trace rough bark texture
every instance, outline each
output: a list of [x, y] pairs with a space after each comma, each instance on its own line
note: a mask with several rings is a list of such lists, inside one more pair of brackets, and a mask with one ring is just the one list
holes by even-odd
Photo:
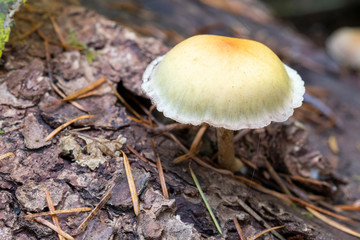
[[[180, 147], [170, 138], [163, 134], [153, 135], [150, 130], [129, 120], [130, 114], [107, 87], [98, 94], [78, 101], [95, 118], [76, 122], [70, 129], [91, 126], [91, 129], [81, 132], [88, 137], [64, 130], [48, 143], [42, 139], [54, 128], [71, 119], [86, 114], [69, 103], [49, 107], [48, 104], [60, 99], [50, 87], [50, 81], [56, 83], [67, 95], [83, 87], [104, 75], [124, 93], [130, 103], [134, 98], [149, 107], [149, 102], [140, 90], [141, 76], [147, 64], [157, 56], [165, 53], [169, 49], [160, 40], [139, 36], [132, 31], [85, 8], [67, 5], [60, 1], [51, 1], [50, 5], [40, 1], [28, 1], [37, 9], [47, 9], [53, 14], [67, 42], [72, 40], [87, 46], [87, 51], [70, 50], [66, 51], [54, 44], [50, 45], [51, 62], [45, 62], [44, 41], [35, 33], [22, 40], [15, 38], [32, 28], [26, 17], [20, 19], [12, 33], [12, 41], [5, 52], [0, 74], [0, 153], [13, 152], [16, 156], [3, 159], [0, 163], [0, 239], [58, 239], [52, 230], [33, 221], [24, 220], [24, 216], [29, 213], [46, 211], [45, 190], [49, 188], [56, 209], [96, 206], [110, 186], [114, 185], [111, 197], [104, 207], [77, 239], [239, 239], [232, 218], [235, 213], [247, 237], [265, 229], [262, 225], [240, 207], [238, 199], [243, 200], [266, 221], [273, 226], [286, 225], [279, 232], [288, 239], [356, 239], [314, 218], [308, 217], [302, 207], [290, 206], [276, 197], [260, 192], [230, 176], [221, 174], [193, 163], [193, 168], [223, 231], [223, 236], [219, 235], [204, 205], [189, 173], [188, 164], [173, 165], [172, 160], [183, 153]], [[283, 123], [273, 124], [264, 129], [247, 131], [235, 144], [235, 153], [239, 158], [250, 161], [248, 177], [270, 189], [281, 191], [271, 178], [266, 169], [264, 159], [268, 160], [284, 179], [299, 177], [297, 181], [293, 180], [295, 187], [308, 195], [317, 194], [329, 203], [352, 201], [360, 196], [355, 181], [343, 188], [344, 180], [336, 174], [337, 161], [324, 146], [324, 134], [316, 134], [313, 125], [304, 125], [294, 119]], [[246, 32], [248, 36], [266, 42], [293, 62], [303, 66], [302, 71], [304, 78], [310, 82], [318, 78], [329, 81], [327, 85], [336, 89], [339, 83], [327, 77], [337, 69], [321, 50], [317, 50], [305, 39], [283, 27], [258, 5], [247, 5], [251, 10], [231, 15], [193, 1], [171, 1], [175, 10], [181, 2], [194, 11], [181, 21], [192, 22], [195, 13], [205, 17], [193, 28], [224, 19]], [[140, 214], [137, 218], [134, 213], [122, 160], [116, 160], [120, 148], [128, 155], [140, 201]], [[154, 139], [163, 165], [170, 199], [162, 197], [157, 170], [150, 164], [142, 161], [126, 149], [126, 145], [130, 146], [152, 163], [156, 163], [150, 139]], [[335, 98], [329, 103], [346, 108], [338, 115], [349, 127], [357, 127], [354, 119], [359, 118], [358, 111], [354, 111], [349, 102], [360, 103], [359, 96], [353, 96], [352, 100], [345, 94]], [[69, 233], [75, 230], [88, 213], [58, 215], [62, 229]], [[213, 129], [209, 129], [204, 136], [200, 155], [205, 159], [211, 158], [216, 152], [216, 136]], [[41, 13], [25, 11], [22, 15], [45, 23], [40, 29], [53, 42], [58, 41], [50, 21]], [[87, 165], [79, 166], [74, 152], [107, 161], [92, 170]], [[190, 146], [197, 127], [174, 132], [186, 146]], [[347, 164], [353, 168], [342, 172], [353, 175], [360, 169], [359, 164], [344, 160], [339, 165]], [[349, 152], [344, 158], [353, 156], [353, 149], [340, 142], [342, 149]], [[69, 136], [73, 137], [68, 145], [61, 145], [61, 140]], [[317, 184], [310, 184], [302, 179], [315, 179]], [[179, 24], [175, 15], [168, 22]], [[110, 152], [100, 146], [105, 146], [115, 146]], [[257, 15], [245, 14], [258, 8]], [[346, 82], [340, 93], [349, 89]], [[352, 140], [355, 133], [345, 132]], [[166, 122], [160, 114], [156, 114], [159, 120]], [[276, 239], [270, 235], [266, 235], [263, 239]], [[89, 58], [90, 51], [95, 55], [94, 59]], [[317, 81], [318, 86], [327, 84]], [[195, 29], [186, 29], [187, 34]], [[178, 32], [186, 31], [179, 27]], [[118, 140], [125, 138], [126, 142]]]

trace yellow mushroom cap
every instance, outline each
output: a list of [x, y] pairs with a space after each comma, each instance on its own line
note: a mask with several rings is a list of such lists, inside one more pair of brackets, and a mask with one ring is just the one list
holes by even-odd
[[156, 106], [164, 115], [181, 123], [197, 125], [205, 122], [213, 126], [234, 130], [246, 128], [258, 128], [266, 126], [272, 121], [282, 122], [288, 119], [293, 113], [294, 108], [301, 106], [305, 90], [304, 83], [296, 71], [285, 65], [281, 61], [268, 47], [256, 41], [211, 35], [198, 35], [187, 39], [177, 45], [165, 55], [157, 58], [149, 65], [144, 73], [142, 88]]

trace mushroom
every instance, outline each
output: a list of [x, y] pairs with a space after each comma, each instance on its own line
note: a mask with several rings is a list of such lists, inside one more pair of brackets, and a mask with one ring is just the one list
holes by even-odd
[[165, 116], [184, 124], [200, 125], [206, 123], [216, 128], [218, 147], [218, 161], [221, 166], [232, 171], [239, 171], [242, 166], [240, 160], [235, 158], [233, 138], [233, 130], [237, 130], [249, 128], [262, 128], [272, 122], [281, 122], [286, 120], [293, 114], [294, 108], [301, 106], [305, 90], [303, 81], [296, 71], [281, 62], [277, 55], [264, 45], [256, 41], [212, 35], [198, 35], [187, 39], [178, 44], [165, 55], [157, 58], [150, 63], [143, 74], [142, 89], [157, 108]]

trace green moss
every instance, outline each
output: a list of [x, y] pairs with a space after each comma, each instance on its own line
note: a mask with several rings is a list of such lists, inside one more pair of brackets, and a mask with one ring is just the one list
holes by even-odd
[[77, 33], [73, 30], [75, 29], [70, 29], [70, 31], [68, 35], [69, 42], [68, 40], [67, 44], [69, 45], [84, 48], [82, 49], [87, 49], [87, 45], [83, 43], [79, 42], [78, 38], [77, 37]]
[[21, 4], [26, 2], [26, 0], [2, 0], [0, 3], [0, 58], [2, 55], [2, 50], [4, 49], [5, 45], [9, 38], [10, 33], [10, 29], [12, 26], [12, 18], [14, 14], [18, 9], [21, 5]]
[[354, 175], [353, 178], [354, 181], [360, 182], [360, 175]]
[[88, 62], [90, 63], [94, 62], [93, 61], [96, 57], [96, 51], [95, 53], [94, 49], [90, 48], [88, 48], [85, 50], [84, 51], [87, 57]]
[[314, 215], [311, 213], [307, 211], [305, 211], [301, 212], [302, 215], [308, 218], [314, 218]]
[[75, 29], [70, 29], [68, 36], [69, 41], [66, 43], [69, 45], [83, 48], [83, 52], [86, 56], [89, 63], [92, 63], [93, 61], [96, 57], [96, 53], [93, 49], [89, 48], [86, 44], [82, 43], [78, 40], [77, 33], [73, 30]]

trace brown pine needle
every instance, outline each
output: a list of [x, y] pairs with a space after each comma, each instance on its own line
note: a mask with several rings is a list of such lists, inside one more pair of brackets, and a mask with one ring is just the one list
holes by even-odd
[[198, 146], [201, 139], [207, 128], [207, 125], [202, 125], [200, 129], [198, 131], [191, 145], [189, 152], [185, 153], [185, 154], [174, 159], [172, 163], [177, 164], [189, 159], [195, 157], [196, 155], [199, 151]]
[[191, 158], [195, 157], [198, 152], [199, 151], [193, 152], [190, 151], [190, 152], [184, 154], [174, 159], [173, 162], [174, 164], [178, 164], [187, 160]]
[[291, 196], [287, 196], [288, 198], [294, 202], [296, 202], [308, 208], [308, 207], [315, 210], [319, 212], [321, 212], [325, 214], [339, 219], [345, 221], [352, 223], [354, 223], [354, 221], [350, 218], [337, 214], [334, 213], [321, 208], [313, 205], [295, 197]]
[[195, 150], [199, 144], [200, 141], [203, 135], [207, 129], [207, 125], [202, 125], [198, 132], [197, 133], [191, 145], [190, 150], [191, 151], [195, 151]]
[[44, 141], [48, 141], [52, 138], [59, 132], [71, 124], [79, 120], [88, 118], [92, 118], [95, 116], [93, 115], [85, 115], [78, 117], [67, 122], [61, 125], [50, 133], [45, 139]]
[[[66, 96], [52, 81], [50, 84], [57, 94], [63, 98], [67, 97]], [[71, 104], [80, 110], [84, 112], [88, 112], [87, 110], [78, 103], [72, 100], [69, 100], [70, 105]]]
[[278, 226], [267, 229], [266, 229], [262, 231], [247, 239], [248, 240], [255, 240], [265, 234], [274, 230], [276, 230], [280, 228], [283, 228], [284, 226], [283, 224], [282, 226]]
[[356, 204], [357, 205], [353, 204], [351, 205], [336, 205], [335, 207], [342, 210], [353, 211], [360, 211], [360, 205]]
[[29, 214], [24, 217], [27, 219], [31, 219], [43, 216], [53, 215], [56, 214], [56, 215], [61, 214], [76, 213], [80, 212], [84, 212], [91, 211], [92, 209], [88, 207], [83, 207], [81, 208], [77, 208], [67, 209], [57, 210], [46, 212], [41, 213]]
[[106, 81], [106, 77], [105, 76], [100, 78], [94, 82], [91, 83], [87, 86], [69, 95], [62, 99], [62, 101], [65, 101], [72, 100], [78, 97], [79, 96], [84, 94], [95, 89], [100, 86]]
[[317, 211], [309, 207], [306, 207], [307, 210], [312, 214], [321, 220], [330, 225], [340, 230], [356, 237], [360, 238], [360, 233], [353, 230], [341, 224], [334, 221], [335, 220], [330, 219], [324, 215], [323, 215]]
[[[55, 209], [50, 193], [50, 192], [47, 188], [45, 191], [46, 200], [48, 205], [48, 207], [50, 211], [54, 211]], [[60, 224], [56, 214], [52, 215], [51, 216], [51, 217], [55, 226], [59, 229], [57, 230], [62, 230], [60, 226]], [[65, 239], [62, 235], [58, 233], [59, 240], [65, 240]]]
[[139, 208], [138, 196], [137, 193], [134, 181], [132, 174], [131, 168], [130, 164], [126, 155], [122, 150], [121, 152], [123, 155], [124, 162], [124, 166], [126, 174], [130, 192], [133, 204], [134, 212], [136, 216], [138, 216], [140, 211]]
[[[225, 169], [220, 169], [216, 168], [205, 162], [199, 158], [197, 157], [193, 157], [192, 159], [197, 163], [202, 166], [209, 169], [214, 170], [212, 171], [218, 172], [225, 175], [234, 176], [233, 172], [230, 171]], [[189, 153], [190, 152], [176, 137], [172, 134], [168, 132], [166, 132], [163, 134], [171, 138], [185, 153]]]
[[92, 96], [93, 95], [101, 95], [104, 91], [105, 89], [106, 91], [106, 87], [102, 87], [102, 88], [92, 90], [88, 92], [78, 96], [76, 99], [80, 99]]
[[156, 163], [158, 171], [160, 182], [161, 187], [163, 194], [166, 199], [169, 199], [169, 197], [166, 185], [165, 179], [161, 162], [158, 152], [157, 153], [155, 143], [153, 139], [151, 139], [152, 145], [153, 150], [155, 155], [156, 161]]
[[306, 207], [311, 207], [311, 208], [328, 215], [337, 218], [341, 220], [347, 221], [351, 223], [355, 222], [350, 218], [337, 214], [334, 213], [321, 208], [313, 205], [300, 199], [293, 196], [291, 196], [276, 192], [277, 191], [270, 190], [252, 181], [246, 179], [239, 176], [233, 176], [237, 179], [248, 184], [249, 185], [262, 192], [265, 193], [269, 194], [278, 198], [286, 202], [290, 200], [291, 201], [299, 204]]
[[67, 233], [62, 230], [58, 229], [57, 227], [46, 220], [40, 217], [38, 217], [34, 219], [36, 221], [48, 227], [56, 232], [67, 239], [72, 240], [74, 240], [74, 238]]
[[328, 142], [329, 146], [333, 153], [338, 154], [339, 152], [339, 148], [336, 137], [335, 136], [331, 136], [328, 138]]
[[151, 166], [156, 168], [156, 165], [153, 163], [149, 161], [138, 152], [133, 148], [130, 146], [128, 145], [126, 146], [129, 151], [136, 155], [139, 159], [148, 164]]
[[151, 127], [145, 119], [138, 119], [134, 117], [130, 116], [127, 116], [129, 119], [135, 122], [140, 124], [146, 128], [151, 129]]
[[101, 209], [110, 198], [111, 196], [111, 191], [113, 188], [113, 186], [109, 188], [109, 189], [101, 200], [96, 206], [89, 214], [86, 218], [75, 231], [75, 232], [72, 234], [76, 236], [82, 233], [85, 229], [89, 222]]
[[290, 196], [292, 195], [289, 190], [286, 186], [281, 178], [276, 172], [272, 166], [267, 159], [264, 159], [265, 164], [270, 174], [275, 181], [280, 187], [282, 191], [286, 194]]
[[51, 21], [55, 31], [63, 47], [67, 52], [68, 48], [67, 45], [61, 33], [60, 29], [55, 20], [49, 13], [48, 16]]
[[[253, 217], [266, 228], [269, 229], [271, 229], [271, 226], [263, 219], [252, 209], [243, 201], [240, 199], [238, 199], [238, 202], [243, 209], [247, 212]], [[271, 230], [271, 233], [277, 237], [282, 240], [287, 240], [284, 237], [274, 230]]]
[[28, 37], [29, 36], [33, 33], [37, 31], [44, 23], [43, 21], [40, 22], [36, 25], [31, 27], [33, 28], [30, 29], [30, 30], [24, 33], [18, 37], [18, 40], [21, 40]]
[[4, 159], [11, 156], [15, 156], [16, 155], [12, 152], [7, 152], [9, 153], [6, 153], [2, 155], [0, 155], [0, 160]]
[[47, 106], [52, 106], [60, 104], [65, 102], [68, 101], [76, 99], [77, 97], [87, 93], [88, 92], [93, 90], [100, 86], [106, 81], [106, 77], [104, 76], [95, 81], [91, 83], [87, 86], [65, 97], [64, 98], [54, 102], [46, 105]]
[[123, 105], [132, 113], [139, 119], [142, 120], [144, 120], [142, 116], [135, 111], [125, 100], [112, 85], [109, 81], [106, 81], [106, 82], [110, 87], [112, 91], [118, 98]]
[[247, 240], [238, 221], [236, 216], [234, 213], [233, 218], [233, 220], [239, 236], [240, 238], [240, 240]]

